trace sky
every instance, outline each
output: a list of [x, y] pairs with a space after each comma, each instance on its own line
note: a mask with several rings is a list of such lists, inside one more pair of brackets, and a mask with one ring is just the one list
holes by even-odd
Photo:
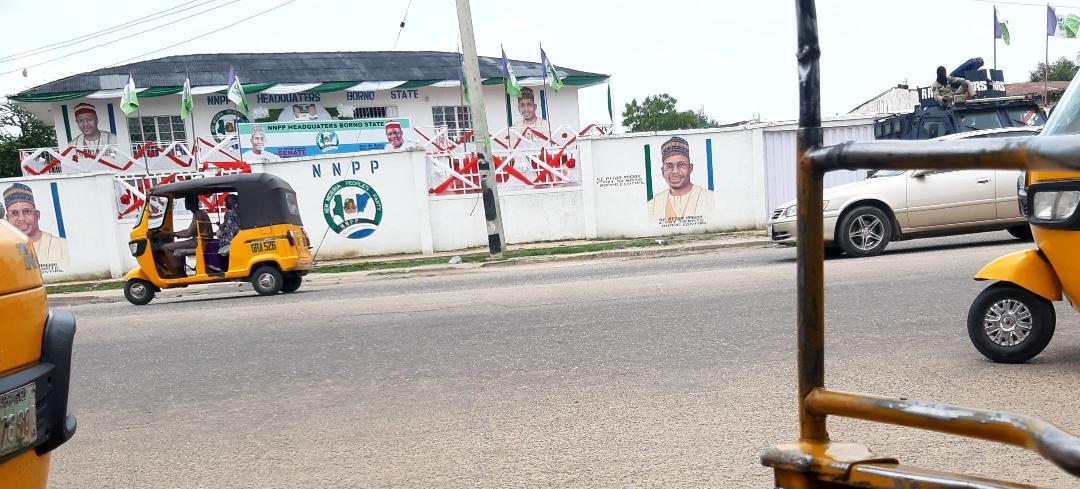
[[[662, 2], [642, 0], [508, 2], [493, 0], [471, 0], [478, 54], [498, 57], [501, 44], [511, 59], [538, 61], [540, 42], [556, 65], [610, 75], [617, 122], [625, 102], [664, 92], [676, 97], [680, 110], [698, 110], [723, 123], [759, 117], [771, 121], [794, 119], [798, 113], [794, 0], [666, 0]], [[192, 53], [405, 50], [456, 51], [459, 41], [454, 0], [201, 0], [184, 8], [183, 14], [154, 21], [62, 49], [0, 63], [0, 79], [0, 96], [63, 77], [107, 66], [156, 50], [138, 60]], [[968, 58], [980, 56], [993, 65], [993, 6], [1011, 31], [1012, 45], [997, 42], [997, 66], [1005, 72], [1006, 82], [1026, 81], [1030, 70], [1044, 59], [1046, 6], [1026, 0], [991, 2], [979, 0], [818, 0], [823, 116], [842, 114], [896, 84], [907, 81], [912, 87], [929, 85], [939, 64], [952, 69]], [[104, 29], [185, 2], [181, 0], [96, 0], [89, 9], [85, 0], [0, 1], [0, 17], [6, 21], [0, 58]], [[608, 123], [605, 85], [582, 89], [579, 108], [582, 122]], [[1050, 38], [1049, 58], [1077, 58], [1080, 39]], [[1059, 14], [1080, 13], [1080, 0], [1052, 1]], [[280, 8], [228, 28], [229, 24], [283, 3]], [[87, 51], [38, 66], [31, 66], [79, 50]], [[184, 21], [180, 18], [214, 7], [219, 8]], [[171, 45], [209, 32], [195, 41]], [[398, 28], [408, 9], [405, 29]]]

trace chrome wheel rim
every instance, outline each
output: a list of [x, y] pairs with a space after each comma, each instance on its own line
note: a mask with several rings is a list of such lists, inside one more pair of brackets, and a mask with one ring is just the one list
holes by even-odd
[[875, 248], [881, 244], [884, 238], [884, 225], [882, 221], [874, 215], [868, 214], [864, 214], [855, 218], [850, 225], [848, 231], [849, 240], [853, 246], [862, 251], [869, 251]]
[[984, 316], [984, 329], [986, 334], [995, 344], [1005, 347], [1013, 347], [1025, 341], [1029, 335], [1033, 325], [1031, 311], [1024, 303], [1014, 299], [1003, 299], [992, 304], [987, 310]]
[[262, 273], [258, 278], [258, 282], [261, 288], [269, 290], [275, 285], [275, 279], [273, 275], [269, 273]]
[[148, 292], [148, 288], [144, 284], [140, 283], [134, 283], [128, 288], [132, 296], [140, 299], [145, 297]]

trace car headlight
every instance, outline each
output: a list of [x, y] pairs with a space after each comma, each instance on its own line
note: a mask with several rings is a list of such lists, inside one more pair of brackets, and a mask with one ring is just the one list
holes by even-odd
[[[797, 213], [797, 208], [796, 204], [791, 206], [787, 207], [783, 213], [783, 217], [795, 217]], [[829, 201], [825, 200], [827, 201], [823, 201], [823, 209], [827, 208]]]
[[1048, 191], [1036, 192], [1033, 197], [1032, 216], [1037, 219], [1047, 221], [1065, 221], [1070, 219], [1074, 215], [1080, 201], [1080, 190], [1073, 190], [1069, 191]]
[[138, 246], [137, 242], [129, 242], [129, 249], [131, 254], [134, 255], [137, 251], [138, 250]]

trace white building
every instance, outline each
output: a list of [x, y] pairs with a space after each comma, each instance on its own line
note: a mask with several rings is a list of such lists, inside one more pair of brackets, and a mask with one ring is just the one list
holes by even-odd
[[[55, 127], [58, 145], [53, 151], [23, 151], [24, 175], [46, 172], [76, 173], [94, 170], [139, 171], [163, 173], [185, 170], [192, 161], [228, 166], [239, 161], [235, 124], [245, 122], [286, 122], [298, 120], [408, 119], [415, 131], [405, 135], [422, 143], [444, 130], [443, 136], [452, 140], [470, 130], [470, 118], [459, 79], [460, 54], [444, 52], [333, 52], [317, 53], [212, 54], [172, 56], [88, 72], [38, 86], [9, 97]], [[546, 83], [540, 63], [511, 60], [511, 65], [521, 85], [532, 89], [536, 110], [535, 127], [545, 133], [563, 126], [579, 131], [578, 89], [606, 82], [609, 76], [558, 67], [565, 86], [557, 93]], [[501, 59], [483, 57], [479, 59], [489, 126], [495, 135], [509, 127], [524, 126], [517, 100], [511, 100], [503, 88]], [[250, 114], [241, 114], [225, 94], [231, 68], [244, 85]], [[126, 115], [120, 109], [121, 93], [130, 73], [136, 84], [140, 105], [138, 112]], [[189, 78], [194, 92], [194, 112], [187, 122], [180, 118], [181, 86]], [[80, 156], [77, 150], [88, 141], [94, 147]], [[84, 114], [81, 127], [75, 110]], [[92, 115], [96, 125], [86, 122]]]

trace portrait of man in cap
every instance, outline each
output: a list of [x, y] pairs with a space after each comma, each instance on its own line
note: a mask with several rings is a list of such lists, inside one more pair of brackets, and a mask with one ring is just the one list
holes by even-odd
[[538, 118], [536, 113], [537, 109], [534, 92], [531, 88], [523, 87], [521, 90], [521, 94], [518, 100], [518, 110], [521, 117], [521, 127], [529, 127], [538, 128], [542, 125], [542, 121]]
[[8, 222], [30, 238], [40, 263], [65, 263], [67, 259], [67, 247], [66, 240], [40, 229], [40, 212], [36, 207], [32, 190], [28, 185], [17, 183], [7, 188], [2, 194]]
[[80, 148], [85, 148], [97, 146], [113, 145], [117, 143], [116, 135], [106, 130], [101, 130], [98, 126], [99, 122], [99, 118], [95, 107], [88, 103], [80, 103], [74, 107], [74, 115], [76, 124], [80, 132], [72, 141], [70, 145]]
[[393, 149], [399, 149], [404, 145], [403, 129], [400, 123], [396, 121], [389, 121], [384, 127], [388, 143], [384, 148], [388, 150]]
[[265, 150], [266, 144], [266, 134], [264, 129], [260, 126], [252, 126], [252, 133], [250, 138], [251, 150], [244, 153], [242, 158], [244, 162], [251, 163], [263, 163], [278, 162], [282, 160], [280, 156], [272, 152]]
[[714, 197], [711, 191], [691, 183], [691, 176], [695, 166], [690, 162], [689, 144], [685, 139], [676, 136], [669, 139], [661, 146], [662, 162], [661, 173], [669, 189], [658, 193], [647, 203], [651, 219], [655, 220], [677, 218], [700, 215], [710, 212], [714, 206]]

